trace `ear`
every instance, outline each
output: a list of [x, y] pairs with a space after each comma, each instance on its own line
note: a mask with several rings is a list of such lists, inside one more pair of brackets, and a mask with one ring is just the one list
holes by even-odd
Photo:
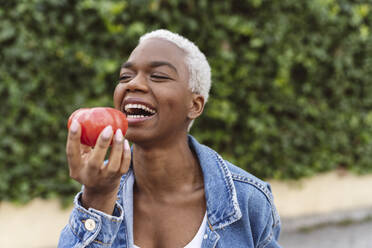
[[196, 119], [198, 117], [202, 114], [204, 107], [204, 97], [201, 95], [194, 93], [192, 93], [189, 107], [188, 118], [192, 120]]

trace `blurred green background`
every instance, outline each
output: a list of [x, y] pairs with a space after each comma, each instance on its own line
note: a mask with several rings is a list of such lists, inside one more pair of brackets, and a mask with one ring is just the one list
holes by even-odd
[[67, 118], [77, 107], [112, 106], [112, 95], [118, 79], [119, 67], [124, 62], [142, 34], [158, 28], [165, 28], [183, 35], [194, 41], [205, 54], [211, 64], [213, 82], [210, 99], [202, 117], [195, 122], [191, 132], [198, 140], [220, 152], [225, 158], [261, 178], [296, 179], [339, 168], [365, 173], [372, 172], [370, 157], [372, 153], [372, 0], [272, 0], [219, 1], [205, 0], [138, 0], [126, 1], [104, 0], [22, 0], [0, 1], [0, 201], [26, 202], [36, 197], [70, 199], [81, 187], [69, 178], [65, 152]]

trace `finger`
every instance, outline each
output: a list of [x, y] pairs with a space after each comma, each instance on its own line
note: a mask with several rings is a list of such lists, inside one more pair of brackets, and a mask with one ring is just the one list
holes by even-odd
[[121, 159], [123, 154], [123, 149], [124, 143], [123, 145], [124, 138], [121, 129], [117, 129], [116, 133], [115, 133], [113, 145], [107, 166], [103, 166], [107, 172], [108, 171], [110, 173], [116, 173], [119, 171], [121, 163]]
[[121, 163], [120, 172], [121, 174], [125, 174], [128, 170], [130, 165], [131, 159], [131, 151], [129, 143], [127, 139], [125, 139], [124, 142], [124, 154], [123, 154]]
[[74, 169], [80, 165], [81, 160], [80, 145], [81, 127], [79, 123], [75, 120], [73, 120], [71, 125], [69, 129], [66, 147], [66, 151], [68, 162], [70, 169], [70, 170]]
[[80, 144], [81, 155], [82, 154], [88, 153], [93, 149], [91, 147], [83, 144]]
[[92, 168], [98, 168], [102, 165], [112, 138], [113, 132], [112, 127], [110, 126], [106, 126], [100, 134], [97, 140], [95, 147], [93, 148], [92, 155], [89, 160], [88, 162], [88, 166]]

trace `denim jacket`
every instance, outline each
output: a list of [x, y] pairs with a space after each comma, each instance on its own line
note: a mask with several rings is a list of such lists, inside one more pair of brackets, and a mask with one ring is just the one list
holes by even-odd
[[[204, 181], [207, 215], [207, 227], [203, 237], [202, 248], [209, 248], [215, 247], [220, 248], [230, 247], [239, 248], [275, 248], [280, 247], [277, 241], [280, 230], [280, 219], [273, 202], [273, 197], [269, 185], [245, 171], [222, 159], [218, 153], [208, 147], [198, 143], [193, 137], [189, 135], [189, 145], [195, 151], [202, 169]], [[122, 178], [113, 216], [91, 208], [87, 210], [80, 205], [81, 191], [75, 198], [74, 202], [75, 206], [71, 214], [68, 225], [61, 232], [58, 248], [80, 248], [84, 247], [95, 248], [133, 248], [133, 186], [135, 178], [131, 168]]]

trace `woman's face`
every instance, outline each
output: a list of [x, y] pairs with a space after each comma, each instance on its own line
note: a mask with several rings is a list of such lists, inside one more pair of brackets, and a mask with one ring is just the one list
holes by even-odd
[[124, 63], [120, 71], [119, 82], [114, 93], [114, 107], [126, 113], [128, 121], [128, 130], [126, 136], [127, 139], [135, 143], [160, 140], [164, 140], [186, 132], [194, 102], [194, 95], [188, 88], [189, 73], [185, 61], [185, 52], [172, 43], [163, 39], [153, 38], [143, 42], [133, 50], [127, 62]]

